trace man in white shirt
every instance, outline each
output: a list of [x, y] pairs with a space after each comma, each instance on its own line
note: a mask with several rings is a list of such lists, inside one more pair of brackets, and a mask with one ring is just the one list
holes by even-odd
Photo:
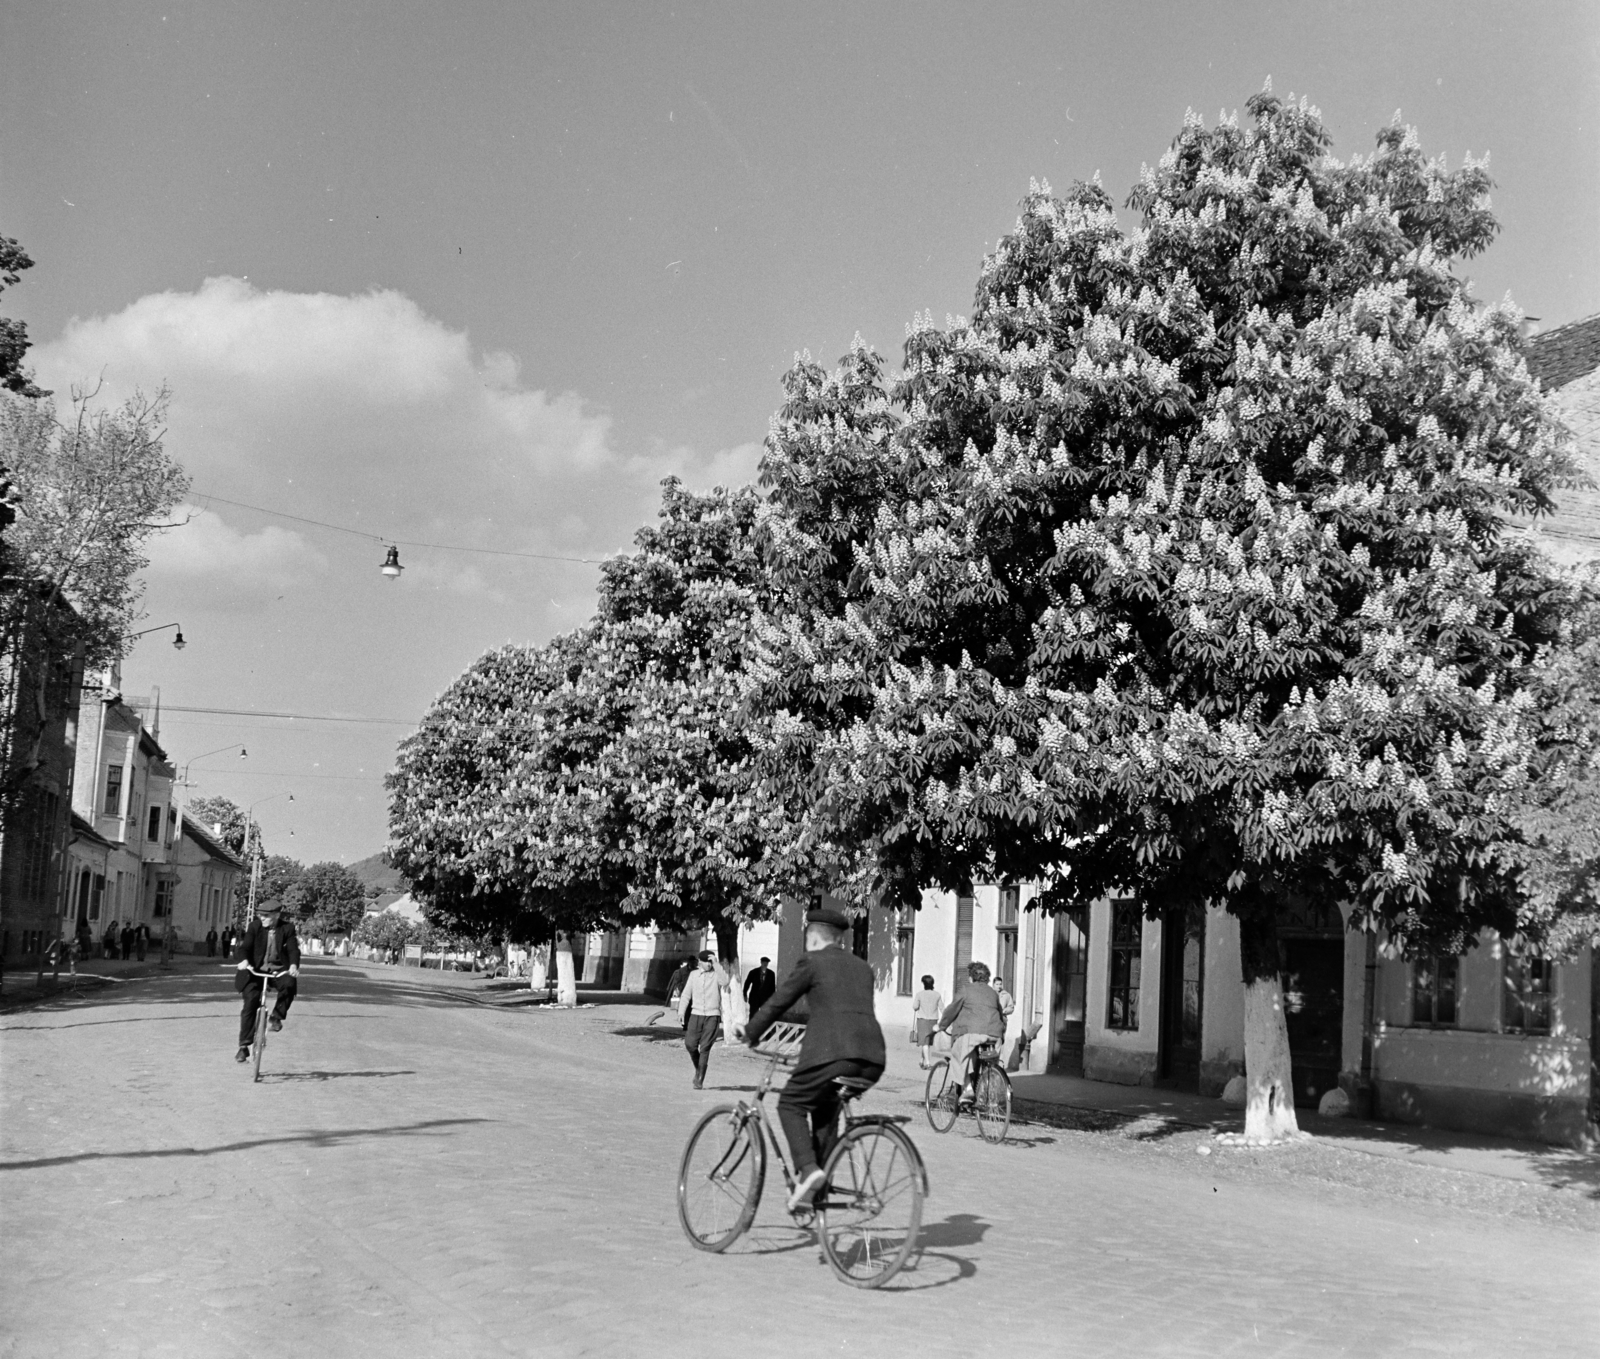
[[698, 969], [688, 976], [678, 1003], [679, 1014], [684, 1028], [684, 1043], [695, 1069], [693, 1088], [702, 1089], [707, 1072], [712, 1048], [719, 1034], [721, 1019], [721, 993], [726, 982], [713, 952], [707, 949], [698, 955]]

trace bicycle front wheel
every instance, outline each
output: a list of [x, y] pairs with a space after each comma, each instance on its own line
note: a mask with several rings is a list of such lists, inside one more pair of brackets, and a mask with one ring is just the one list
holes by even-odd
[[709, 1111], [697, 1124], [685, 1148], [680, 1167], [677, 1193], [680, 1222], [691, 1243], [698, 1249], [716, 1253], [726, 1250], [749, 1226], [755, 1216], [764, 1182], [766, 1154], [764, 1141], [754, 1119], [741, 1107], [724, 1105]]
[[852, 1126], [840, 1140], [825, 1166], [827, 1181], [817, 1197], [819, 1242], [830, 1265], [839, 1279], [858, 1288], [878, 1288], [896, 1276], [916, 1247], [923, 1201], [923, 1174], [916, 1150], [904, 1133], [891, 1124], [869, 1123]]
[[942, 1061], [929, 1070], [925, 1090], [925, 1111], [930, 1126], [938, 1133], [948, 1132], [954, 1125], [958, 1117], [959, 1078], [953, 1078], [950, 1061]]
[[268, 1035], [268, 1009], [263, 1005], [258, 1011], [252, 1054], [253, 1066], [253, 1080], [258, 1083], [261, 1078], [261, 1066]]
[[997, 1065], [989, 1063], [979, 1074], [976, 1087], [976, 1116], [981, 1136], [988, 1142], [997, 1143], [1004, 1141], [1009, 1128], [1011, 1108], [1011, 1086], [1008, 1075]]

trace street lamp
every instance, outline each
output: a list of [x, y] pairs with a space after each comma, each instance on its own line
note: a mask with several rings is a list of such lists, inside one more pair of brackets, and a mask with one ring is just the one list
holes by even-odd
[[177, 629], [173, 643], [174, 649], [181, 651], [187, 645], [182, 632], [180, 623], [170, 623], [153, 628], [144, 630], [130, 635], [129, 640], [135, 640], [140, 637], [169, 628]]
[[[234, 749], [234, 745], [231, 744], [193, 758], [185, 763], [180, 783], [186, 787], [190, 786], [187, 775], [192, 764], [215, 754]], [[240, 758], [247, 758], [247, 749], [241, 744], [238, 748]]]
[[404, 569], [399, 560], [397, 546], [388, 546], [386, 550], [386, 557], [379, 570], [383, 575], [391, 580], [397, 580]]
[[292, 792], [270, 795], [251, 804], [247, 810], [247, 831], [245, 847], [247, 854], [251, 852], [251, 831], [255, 828], [254, 851], [251, 860], [251, 876], [248, 898], [246, 926], [253, 917], [259, 878], [260, 858], [259, 830], [255, 826], [253, 819], [254, 808], [278, 797], [287, 797], [291, 802], [295, 799]]

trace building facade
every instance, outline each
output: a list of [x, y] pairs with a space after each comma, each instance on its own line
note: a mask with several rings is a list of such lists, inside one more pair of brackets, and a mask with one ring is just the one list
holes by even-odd
[[[59, 937], [66, 906], [77, 716], [83, 680], [82, 648], [54, 643], [43, 621], [49, 613], [72, 614], [66, 604], [42, 602], [34, 611], [23, 610], [9, 649], [0, 652], [0, 777], [7, 791], [0, 804], [6, 815], [0, 819], [0, 962], [5, 966], [39, 966], [50, 944]], [[57, 630], [70, 636], [70, 625]]]

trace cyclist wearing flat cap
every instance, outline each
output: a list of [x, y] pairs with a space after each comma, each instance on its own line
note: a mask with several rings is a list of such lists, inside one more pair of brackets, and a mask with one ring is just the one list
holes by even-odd
[[822, 1165], [836, 1142], [841, 1098], [834, 1081], [843, 1075], [874, 1082], [882, 1075], [886, 1058], [885, 1042], [874, 1012], [874, 976], [871, 966], [846, 948], [851, 922], [842, 912], [825, 908], [812, 910], [806, 915], [805, 953], [751, 1020], [744, 1037], [754, 1047], [764, 1032], [798, 1001], [805, 997], [810, 1013], [795, 1069], [778, 1099], [778, 1115], [790, 1147], [798, 1180], [788, 1204], [792, 1210], [810, 1202], [823, 1183]]

